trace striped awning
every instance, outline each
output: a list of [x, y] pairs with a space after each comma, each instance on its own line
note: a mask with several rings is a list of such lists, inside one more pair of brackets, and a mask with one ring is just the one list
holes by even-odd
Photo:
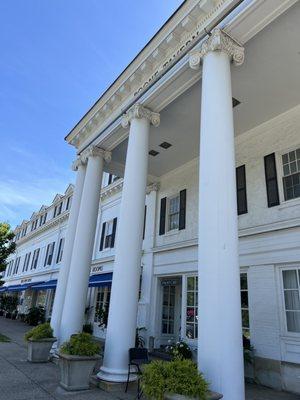
[[31, 285], [31, 289], [36, 290], [40, 290], [55, 289], [57, 285], [57, 280], [47, 280], [49, 281], [41, 282], [32, 286]]

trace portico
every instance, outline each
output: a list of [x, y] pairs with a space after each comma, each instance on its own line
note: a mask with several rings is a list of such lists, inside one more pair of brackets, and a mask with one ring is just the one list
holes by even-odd
[[[160, 78], [143, 86], [138, 76], [153, 67], [153, 61], [146, 60], [123, 82], [118, 86], [116, 95], [100, 101], [69, 135], [68, 141], [76, 146], [81, 157], [85, 156], [82, 168], [85, 172], [84, 181], [78, 176], [78, 191], [80, 199], [74, 220], [72, 254], [65, 263], [69, 272], [61, 272], [62, 282], [67, 282], [64, 302], [59, 333], [61, 341], [81, 330], [82, 325], [99, 200], [103, 167], [107, 171], [124, 177], [121, 207], [117, 230], [110, 308], [106, 337], [104, 363], [98, 375], [100, 379], [115, 382], [124, 382], [127, 376], [128, 350], [134, 343], [137, 316], [139, 281], [141, 263], [145, 200], [147, 183], [159, 182], [161, 176], [194, 159], [199, 159], [199, 180], [195, 202], [199, 202], [199, 211], [196, 217], [198, 253], [199, 317], [198, 356], [199, 369], [210, 382], [213, 390], [223, 393], [225, 400], [239, 400], [244, 398], [244, 385], [238, 249], [238, 228], [236, 198], [236, 177], [233, 96], [237, 105], [243, 99], [234, 93], [246, 95], [241, 88], [247, 77], [251, 80], [251, 74], [247, 68], [240, 73], [236, 72], [244, 60], [244, 48], [238, 40], [248, 41], [253, 33], [249, 27], [242, 32], [236, 21], [231, 24], [221, 24], [200, 40]], [[168, 226], [163, 211], [174, 207], [173, 213], [178, 215], [178, 229], [182, 241], [187, 240], [184, 235], [183, 203], [191, 194], [177, 189], [173, 190], [181, 194], [172, 202], [164, 196], [160, 205], [161, 225]], [[255, 100], [251, 98], [253, 121], [243, 116], [236, 119], [239, 134], [251, 125], [261, 122], [263, 117], [256, 112]], [[158, 46], [159, 50], [148, 55], [152, 59], [167, 52], [166, 47]], [[108, 151], [112, 160], [104, 165], [104, 156]], [[274, 114], [284, 105], [276, 104]], [[174, 38], [168, 37], [168, 43], [177, 42]], [[232, 95], [232, 79], [235, 89]], [[164, 231], [169, 238], [173, 234]], [[133, 86], [129, 91], [130, 78]]]

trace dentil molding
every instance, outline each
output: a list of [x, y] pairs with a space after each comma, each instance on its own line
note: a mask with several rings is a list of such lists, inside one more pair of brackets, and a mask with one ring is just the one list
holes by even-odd
[[160, 123], [160, 114], [152, 111], [141, 104], [137, 103], [131, 107], [122, 117], [122, 119], [121, 123], [123, 127], [123, 128], [127, 128], [133, 119], [137, 118], [138, 119], [147, 118], [153, 126], [158, 127]]
[[209, 37], [202, 45], [200, 50], [194, 51], [190, 53], [189, 64], [192, 69], [199, 69], [201, 61], [204, 56], [210, 52], [218, 51], [227, 53], [233, 63], [238, 66], [242, 65], [244, 61], [244, 47], [219, 28], [215, 28], [211, 33]]

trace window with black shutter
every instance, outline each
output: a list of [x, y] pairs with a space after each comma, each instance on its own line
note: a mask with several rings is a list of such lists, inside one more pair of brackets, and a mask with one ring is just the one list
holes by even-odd
[[180, 191], [180, 200], [179, 219], [179, 228], [177, 229], [181, 230], [185, 229], [186, 223], [186, 189]]
[[247, 201], [246, 180], [246, 170], [245, 165], [239, 166], [241, 167], [236, 168], [236, 179], [237, 199], [237, 207], [238, 215], [244, 214], [248, 212], [247, 207]]
[[101, 235], [100, 246], [99, 250], [102, 251], [104, 246], [104, 240], [106, 228], [106, 224], [105, 221], [102, 225], [102, 230]]
[[166, 216], [166, 202], [167, 198], [166, 197], [161, 199], [160, 210], [160, 218], [159, 231], [159, 235], [161, 235], [165, 234]]
[[278, 187], [277, 176], [276, 165], [275, 156], [275, 152], [264, 157], [265, 172], [266, 186], [267, 193], [268, 207], [271, 207], [276, 206], [280, 204], [279, 197]]

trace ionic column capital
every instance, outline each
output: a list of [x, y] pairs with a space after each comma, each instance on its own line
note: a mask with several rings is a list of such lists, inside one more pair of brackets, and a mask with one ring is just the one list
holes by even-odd
[[155, 192], [159, 191], [160, 187], [160, 183], [158, 182], [154, 182], [150, 184], [149, 184], [146, 189], [146, 193], [147, 195], [151, 193], [153, 191], [157, 191]]
[[107, 163], [111, 161], [111, 152], [105, 150], [93, 145], [94, 146], [90, 146], [83, 152], [82, 157], [86, 160], [90, 157], [102, 157]]
[[160, 123], [160, 114], [152, 111], [149, 109], [143, 106], [139, 103], [138, 103], [134, 105], [122, 116], [122, 119], [121, 123], [124, 128], [127, 128], [133, 119], [135, 118], [139, 119], [144, 118], [148, 119], [153, 126], [158, 127]]
[[83, 156], [78, 156], [76, 160], [74, 160], [71, 167], [73, 171], [78, 171], [78, 168], [81, 166], [86, 164], [86, 158], [82, 157]]
[[244, 60], [244, 47], [240, 45], [240, 44], [219, 28], [215, 28], [212, 32], [208, 39], [203, 43], [200, 50], [191, 52], [189, 59], [189, 64], [192, 69], [199, 69], [201, 60], [204, 56], [210, 52], [219, 51], [227, 53], [233, 63], [238, 66], [243, 64]]

